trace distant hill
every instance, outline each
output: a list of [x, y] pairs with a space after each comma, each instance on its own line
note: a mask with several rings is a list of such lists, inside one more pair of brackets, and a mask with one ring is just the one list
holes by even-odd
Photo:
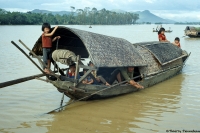
[[167, 19], [164, 19], [153, 14], [149, 11], [147, 10], [143, 11], [134, 12], [140, 15], [139, 16], [139, 20], [136, 21], [139, 22], [146, 22], [157, 23], [161, 23], [159, 22], [164, 23], [175, 23], [175, 21]]
[[[135, 13], [139, 14], [139, 20], [136, 21], [140, 23], [146, 22], [157, 23], [175, 23], [175, 21], [167, 19], [164, 19], [155, 15], [149, 11], [147, 10], [143, 10], [145, 11], [142, 11], [132, 12]], [[68, 15], [72, 12], [68, 11], [54, 11], [42, 10], [36, 9], [30, 12], [37, 13], [52, 13], [54, 15], [58, 14], [61, 15], [67, 14]], [[118, 9], [114, 9], [110, 11], [113, 11], [111, 12], [122, 13], [126, 13], [126, 11]], [[76, 13], [75, 14], [76, 16]]]
[[[164, 19], [155, 15], [148, 10], [145, 10], [143, 11], [132, 12], [138, 14], [139, 14], [139, 20], [136, 21], [139, 23], [147, 22], [156, 23], [175, 23], [175, 21], [168, 19]], [[111, 10], [111, 11], [119, 13], [126, 13], [126, 11], [118, 9], [115, 9]]]
[[47, 13], [45, 14], [52, 13], [54, 15], [59, 14], [57, 15], [62, 15], [67, 14], [67, 15], [71, 13], [70, 11], [52, 11], [44, 10], [34, 9], [34, 10], [30, 12], [35, 13], [43, 13], [41, 14]]

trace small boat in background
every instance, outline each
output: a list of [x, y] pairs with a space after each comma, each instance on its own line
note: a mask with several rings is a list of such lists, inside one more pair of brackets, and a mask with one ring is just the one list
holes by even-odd
[[191, 37], [200, 37], [200, 27], [195, 27], [187, 26], [185, 30], [183, 31], [185, 31], [185, 35]]
[[91, 24], [89, 27], [90, 28], [92, 28]]
[[[153, 32], [157, 32], [161, 29], [159, 28], [163, 28], [162, 25], [158, 25], [155, 30], [153, 27]], [[170, 30], [165, 30], [166, 33], [171, 33], [172, 31], [170, 26], [169, 29]]]

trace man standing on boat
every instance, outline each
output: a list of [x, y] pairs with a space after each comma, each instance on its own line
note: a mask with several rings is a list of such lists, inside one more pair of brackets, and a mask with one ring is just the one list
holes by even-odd
[[128, 83], [135, 87], [139, 89], [143, 89], [144, 87], [138, 83], [133, 80], [134, 71], [134, 67], [124, 67], [122, 68], [118, 68], [115, 70], [114, 71], [111, 75], [111, 77], [109, 83], [112, 84], [113, 84], [113, 83], [116, 79], [119, 83], [123, 81], [127, 80]]

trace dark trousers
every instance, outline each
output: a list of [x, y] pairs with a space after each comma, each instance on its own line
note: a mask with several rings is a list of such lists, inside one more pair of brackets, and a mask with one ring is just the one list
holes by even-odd
[[120, 74], [121, 81], [124, 81], [125, 80], [120, 71], [120, 70], [117, 69], [113, 71], [109, 80], [109, 84], [113, 84], [116, 79], [118, 82], [119, 82], [117, 78], [117, 75]]
[[[48, 60], [52, 60], [51, 59], [52, 54], [51, 56], [52, 53], [51, 48], [43, 48], [43, 62], [47, 65], [48, 64]], [[46, 66], [43, 66], [43, 70], [45, 67]]]

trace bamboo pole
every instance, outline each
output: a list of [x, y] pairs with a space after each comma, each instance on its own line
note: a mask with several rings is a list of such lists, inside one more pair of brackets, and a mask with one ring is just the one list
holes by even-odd
[[35, 62], [36, 61], [34, 61], [30, 58], [31, 57], [27, 55], [25, 51], [18, 46], [14, 41], [11, 41], [12, 44], [17, 48], [19, 49], [17, 50], [20, 50], [33, 64], [43, 73], [41, 74], [31, 76], [18, 79], [10, 81], [4, 82], [5, 83], [0, 83], [0, 88], [6, 87], [12, 85], [24, 82], [30, 80], [35, 79], [37, 77], [47, 76], [46, 77], [49, 75], [45, 73]]
[[20, 40], [19, 41], [30, 53], [31, 51], [31, 55], [32, 53], [45, 68], [46, 66], [46, 65], [34, 52], [30, 49]]
[[58, 71], [61, 75], [65, 76], [65, 75], [62, 69], [58, 67], [58, 64], [53, 60], [51, 60], [52, 64], [55, 65], [55, 68], [60, 71]]
[[[45, 76], [45, 74], [36, 74], [38, 75], [34, 75], [30, 76], [17, 79], [9, 81], [8, 81], [1, 83], [0, 84], [0, 88], [2, 88], [13, 85], [24, 82], [35, 79], [37, 79], [37, 78]], [[63, 71], [67, 70], [68, 69], [63, 69]], [[53, 72], [58, 72], [56, 71], [55, 71]]]
[[45, 76], [45, 74], [39, 74], [31, 76], [30, 76], [18, 79], [9, 81], [2, 83], [0, 83], [0, 88], [2, 88], [16, 84], [28, 81], [36, 78], [39, 77]]
[[[77, 61], [75, 74], [75, 78], [73, 79], [77, 79], [77, 78], [79, 71], [79, 63], [80, 57], [81, 56], [77, 55]], [[76, 83], [74, 83], [74, 88], [76, 85]]]
[[165, 65], [172, 62], [182, 58], [187, 56], [189, 55], [183, 55], [181, 56], [176, 58], [162, 64], [163, 65]]
[[[41, 64], [42, 62], [42, 65], [46, 67], [46, 65], [36, 54], [25, 45], [25, 43], [23, 43], [20, 39], [19, 41], [30, 53], [31, 51], [31, 55], [32, 54], [38, 59]], [[59, 80], [60, 80], [59, 76], [57, 75], [50, 69], [51, 74], [48, 74], [54, 76]]]
[[18, 46], [18, 45], [13, 41], [10, 42], [21, 51], [33, 64], [46, 76], [47, 76], [45, 72], [31, 59], [30, 56], [27, 55], [25, 51]]
[[[56, 65], [58, 66], [57, 68], [59, 72], [59, 68], [58, 64], [56, 64], [56, 62], [54, 60], [54, 72], [56, 68]], [[56, 48], [57, 51], [58, 47], [59, 39], [57, 39]]]

